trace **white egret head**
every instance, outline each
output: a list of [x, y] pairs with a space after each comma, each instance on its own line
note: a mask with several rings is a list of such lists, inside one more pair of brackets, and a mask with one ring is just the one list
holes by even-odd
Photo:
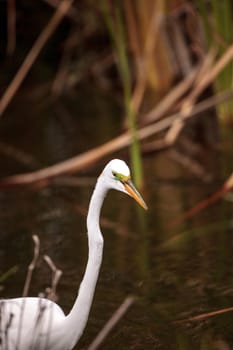
[[110, 189], [111, 188], [125, 193], [129, 195], [135, 199], [144, 209], [147, 209], [147, 206], [142, 197], [136, 189], [132, 182], [129, 168], [125, 162], [121, 160], [117, 159], [113, 159], [106, 165], [103, 171], [100, 176], [104, 178], [104, 180], [106, 187]]

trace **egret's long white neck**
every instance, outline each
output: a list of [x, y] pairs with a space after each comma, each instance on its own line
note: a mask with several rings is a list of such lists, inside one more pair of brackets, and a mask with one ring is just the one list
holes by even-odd
[[103, 201], [105, 197], [108, 190], [107, 186], [105, 184], [104, 178], [101, 174], [98, 179], [89, 204], [89, 208], [87, 216], [87, 227], [89, 243], [90, 243], [90, 239], [95, 238], [92, 236], [96, 236], [97, 232], [96, 231], [102, 236], [99, 225], [100, 216], [100, 212], [102, 207]]
[[90, 201], [88, 214], [87, 218], [88, 240], [89, 251], [88, 256], [88, 261], [83, 279], [79, 289], [78, 295], [72, 308], [69, 314], [67, 315], [65, 323], [66, 323], [65, 328], [67, 327], [67, 331], [70, 332], [71, 341], [75, 344], [82, 334], [87, 322], [88, 317], [91, 306], [96, 285], [102, 260], [103, 244], [103, 238], [100, 230], [99, 223], [100, 212], [107, 189], [103, 178], [99, 177]]

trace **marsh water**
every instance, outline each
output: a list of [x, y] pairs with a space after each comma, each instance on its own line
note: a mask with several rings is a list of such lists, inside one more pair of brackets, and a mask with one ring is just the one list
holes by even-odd
[[[143, 155], [144, 187], [141, 191], [149, 208], [148, 212], [143, 211], [129, 198], [120, 193], [110, 192], [102, 211], [101, 224], [105, 242], [103, 263], [87, 327], [77, 349], [86, 349], [114, 312], [130, 294], [137, 299], [102, 345], [101, 349], [141, 350], [150, 349], [173, 350], [222, 349], [233, 349], [233, 311], [194, 320], [188, 318], [233, 307], [233, 199], [230, 194], [193, 217], [175, 225], [173, 220], [201, 200], [214, 193], [232, 171], [232, 134], [222, 151], [205, 152], [202, 159], [211, 175], [211, 181], [204, 181], [175, 162], [170, 152]], [[95, 181], [107, 159], [77, 174], [77, 182], [69, 181], [44, 188], [3, 190], [0, 194], [0, 247], [1, 297], [21, 296], [28, 265], [33, 255], [32, 233], [39, 235], [41, 247], [41, 258], [33, 275], [29, 295], [37, 295], [51, 284], [51, 271], [42, 259], [43, 254], [48, 254], [63, 273], [57, 289], [58, 302], [67, 313], [73, 303], [84, 271], [87, 258], [87, 244], [85, 222], [86, 212]], [[45, 95], [37, 105], [38, 97], [27, 93], [16, 98], [0, 122], [1, 150], [1, 176], [24, 172], [59, 162], [100, 144], [121, 132], [121, 122], [118, 117], [119, 111], [114, 102], [95, 92], [80, 91], [78, 97], [67, 99], [58, 105], [46, 100]], [[128, 160], [127, 150], [116, 155]]]

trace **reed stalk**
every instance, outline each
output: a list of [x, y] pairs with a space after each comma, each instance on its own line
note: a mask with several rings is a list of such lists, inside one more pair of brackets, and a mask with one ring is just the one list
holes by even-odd
[[142, 165], [140, 147], [139, 140], [137, 134], [137, 130], [136, 113], [133, 107], [132, 98], [132, 88], [131, 73], [130, 69], [128, 56], [127, 52], [127, 41], [125, 32], [123, 16], [120, 8], [118, 4], [114, 7], [114, 11], [112, 14], [106, 0], [102, 0], [102, 9], [107, 27], [109, 32], [116, 55], [118, 64], [118, 69], [122, 84], [123, 92], [124, 108], [128, 125], [129, 130], [131, 135], [130, 156], [131, 160], [131, 164], [133, 171], [135, 184], [139, 189], [142, 185]]
[[[207, 41], [208, 47], [215, 46], [218, 48], [218, 53], [220, 56], [224, 54], [225, 50], [232, 44], [233, 38], [233, 24], [232, 11], [233, 9], [232, 2], [229, 0], [220, 1], [216, 0], [211, 0], [208, 5], [205, 0], [198, 0], [197, 2], [200, 15], [203, 25]], [[215, 86], [218, 91], [232, 88], [233, 66], [232, 61], [225, 66], [225, 67], [221, 73], [218, 76], [215, 82]], [[233, 115], [233, 101], [229, 101], [220, 106], [219, 111], [219, 115], [223, 120], [227, 120], [232, 119]]]

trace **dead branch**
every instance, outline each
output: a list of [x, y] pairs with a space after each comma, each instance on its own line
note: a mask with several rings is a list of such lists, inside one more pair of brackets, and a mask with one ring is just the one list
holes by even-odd
[[[213, 60], [216, 54], [215, 50], [213, 49], [210, 50], [200, 67], [196, 69], [191, 73], [169, 93], [163, 99], [154, 109], [145, 115], [144, 120], [148, 123], [154, 120], [161, 118], [170, 108], [192, 85], [195, 81], [194, 87], [190, 93], [188, 97], [186, 97], [182, 104], [181, 109], [181, 114], [190, 116], [191, 110], [195, 108], [195, 103], [200, 95], [214, 80], [217, 76], [224, 68], [233, 58], [233, 45], [230, 45], [224, 54], [213, 64]], [[168, 137], [168, 142], [172, 143], [169, 136]], [[179, 135], [178, 134], [177, 129], [175, 134]], [[172, 132], [174, 136], [175, 133]], [[173, 137], [171, 140], [175, 139]], [[181, 126], [178, 128], [181, 129]]]
[[37, 260], [38, 262], [40, 247], [40, 241], [38, 236], [37, 235], [33, 235], [32, 237], [34, 244], [34, 253], [32, 261], [28, 267], [27, 275], [26, 278], [23, 290], [22, 296], [24, 297], [28, 296], [28, 294], [31, 282], [32, 276], [32, 274], [36, 266]]
[[143, 124], [147, 124], [156, 121], [164, 116], [179, 98], [181, 98], [184, 94], [192, 85], [196, 77], [198, 72], [198, 68], [196, 68], [186, 77], [171, 90], [152, 110], [145, 115], [143, 116], [142, 120]]
[[199, 85], [203, 78], [204, 77], [206, 76], [213, 67], [214, 63], [215, 58], [216, 60], [217, 51], [215, 47], [211, 47], [209, 51], [207, 53], [203, 58], [202, 64], [200, 67], [200, 68], [197, 73], [194, 84], [194, 88]]
[[0, 117], [4, 113], [9, 104], [28, 73], [39, 54], [42, 49], [59, 24], [67, 12], [70, 8], [74, 0], [63, 0], [49, 21], [47, 25], [38, 37], [16, 74], [11, 82], [5, 91], [0, 101]]
[[194, 316], [185, 319], [174, 321], [173, 324], [178, 324], [190, 322], [204, 320], [202, 319], [207, 319], [207, 318], [223, 314], [228, 312], [232, 312], [233, 311], [233, 307], [229, 307], [229, 308], [220, 309], [218, 310], [209, 312]]
[[182, 75], [187, 76], [192, 70], [192, 62], [190, 55], [190, 51], [187, 46], [186, 41], [181, 24], [176, 20], [172, 20], [170, 24], [171, 26], [172, 38], [175, 43], [176, 49], [176, 53], [178, 57], [178, 62], [182, 62], [182, 64], [180, 68]]
[[215, 192], [210, 196], [200, 201], [191, 208], [179, 216], [173, 221], [169, 224], [169, 228], [173, 227], [179, 224], [183, 221], [191, 217], [192, 217], [204, 209], [220, 200], [224, 195], [232, 189], [233, 185], [233, 173], [232, 173], [219, 190]]
[[[212, 68], [215, 56], [216, 56], [216, 51], [213, 47], [205, 57], [202, 64], [197, 72], [193, 83], [193, 87], [190, 93], [182, 100], [180, 111], [183, 115], [183, 117], [190, 114], [190, 113], [194, 107], [196, 101], [198, 97], [203, 91], [206, 85], [202, 83], [208, 75]], [[184, 120], [177, 118], [171, 126], [167, 133], [165, 137], [165, 142], [168, 146], [172, 146], [178, 138], [184, 126]]]
[[[79, 24], [78, 16], [78, 12], [75, 8], [71, 6], [68, 10], [66, 14], [66, 16], [67, 16], [78, 24]], [[52, 7], [56, 9], [59, 7], [60, 1], [58, 0], [42, 0], [51, 6]]]
[[217, 76], [233, 58], [233, 44], [228, 47], [224, 53], [219, 59], [211, 68], [206, 70], [206, 74], [204, 76], [197, 85], [195, 90], [193, 91], [192, 92], [192, 101], [195, 101], [200, 94], [202, 92], [203, 92], [206, 87], [212, 83]]
[[135, 301], [137, 299], [133, 296], [128, 296], [120, 306], [114, 313], [112, 316], [94, 340], [89, 346], [87, 350], [95, 350], [99, 348], [99, 347], [117, 324], [122, 318]]
[[62, 271], [56, 267], [52, 260], [48, 255], [44, 255], [44, 259], [50, 268], [52, 272], [51, 287], [46, 289], [46, 292], [47, 298], [53, 301], [55, 301], [57, 300], [57, 296], [56, 289], [62, 274]]

